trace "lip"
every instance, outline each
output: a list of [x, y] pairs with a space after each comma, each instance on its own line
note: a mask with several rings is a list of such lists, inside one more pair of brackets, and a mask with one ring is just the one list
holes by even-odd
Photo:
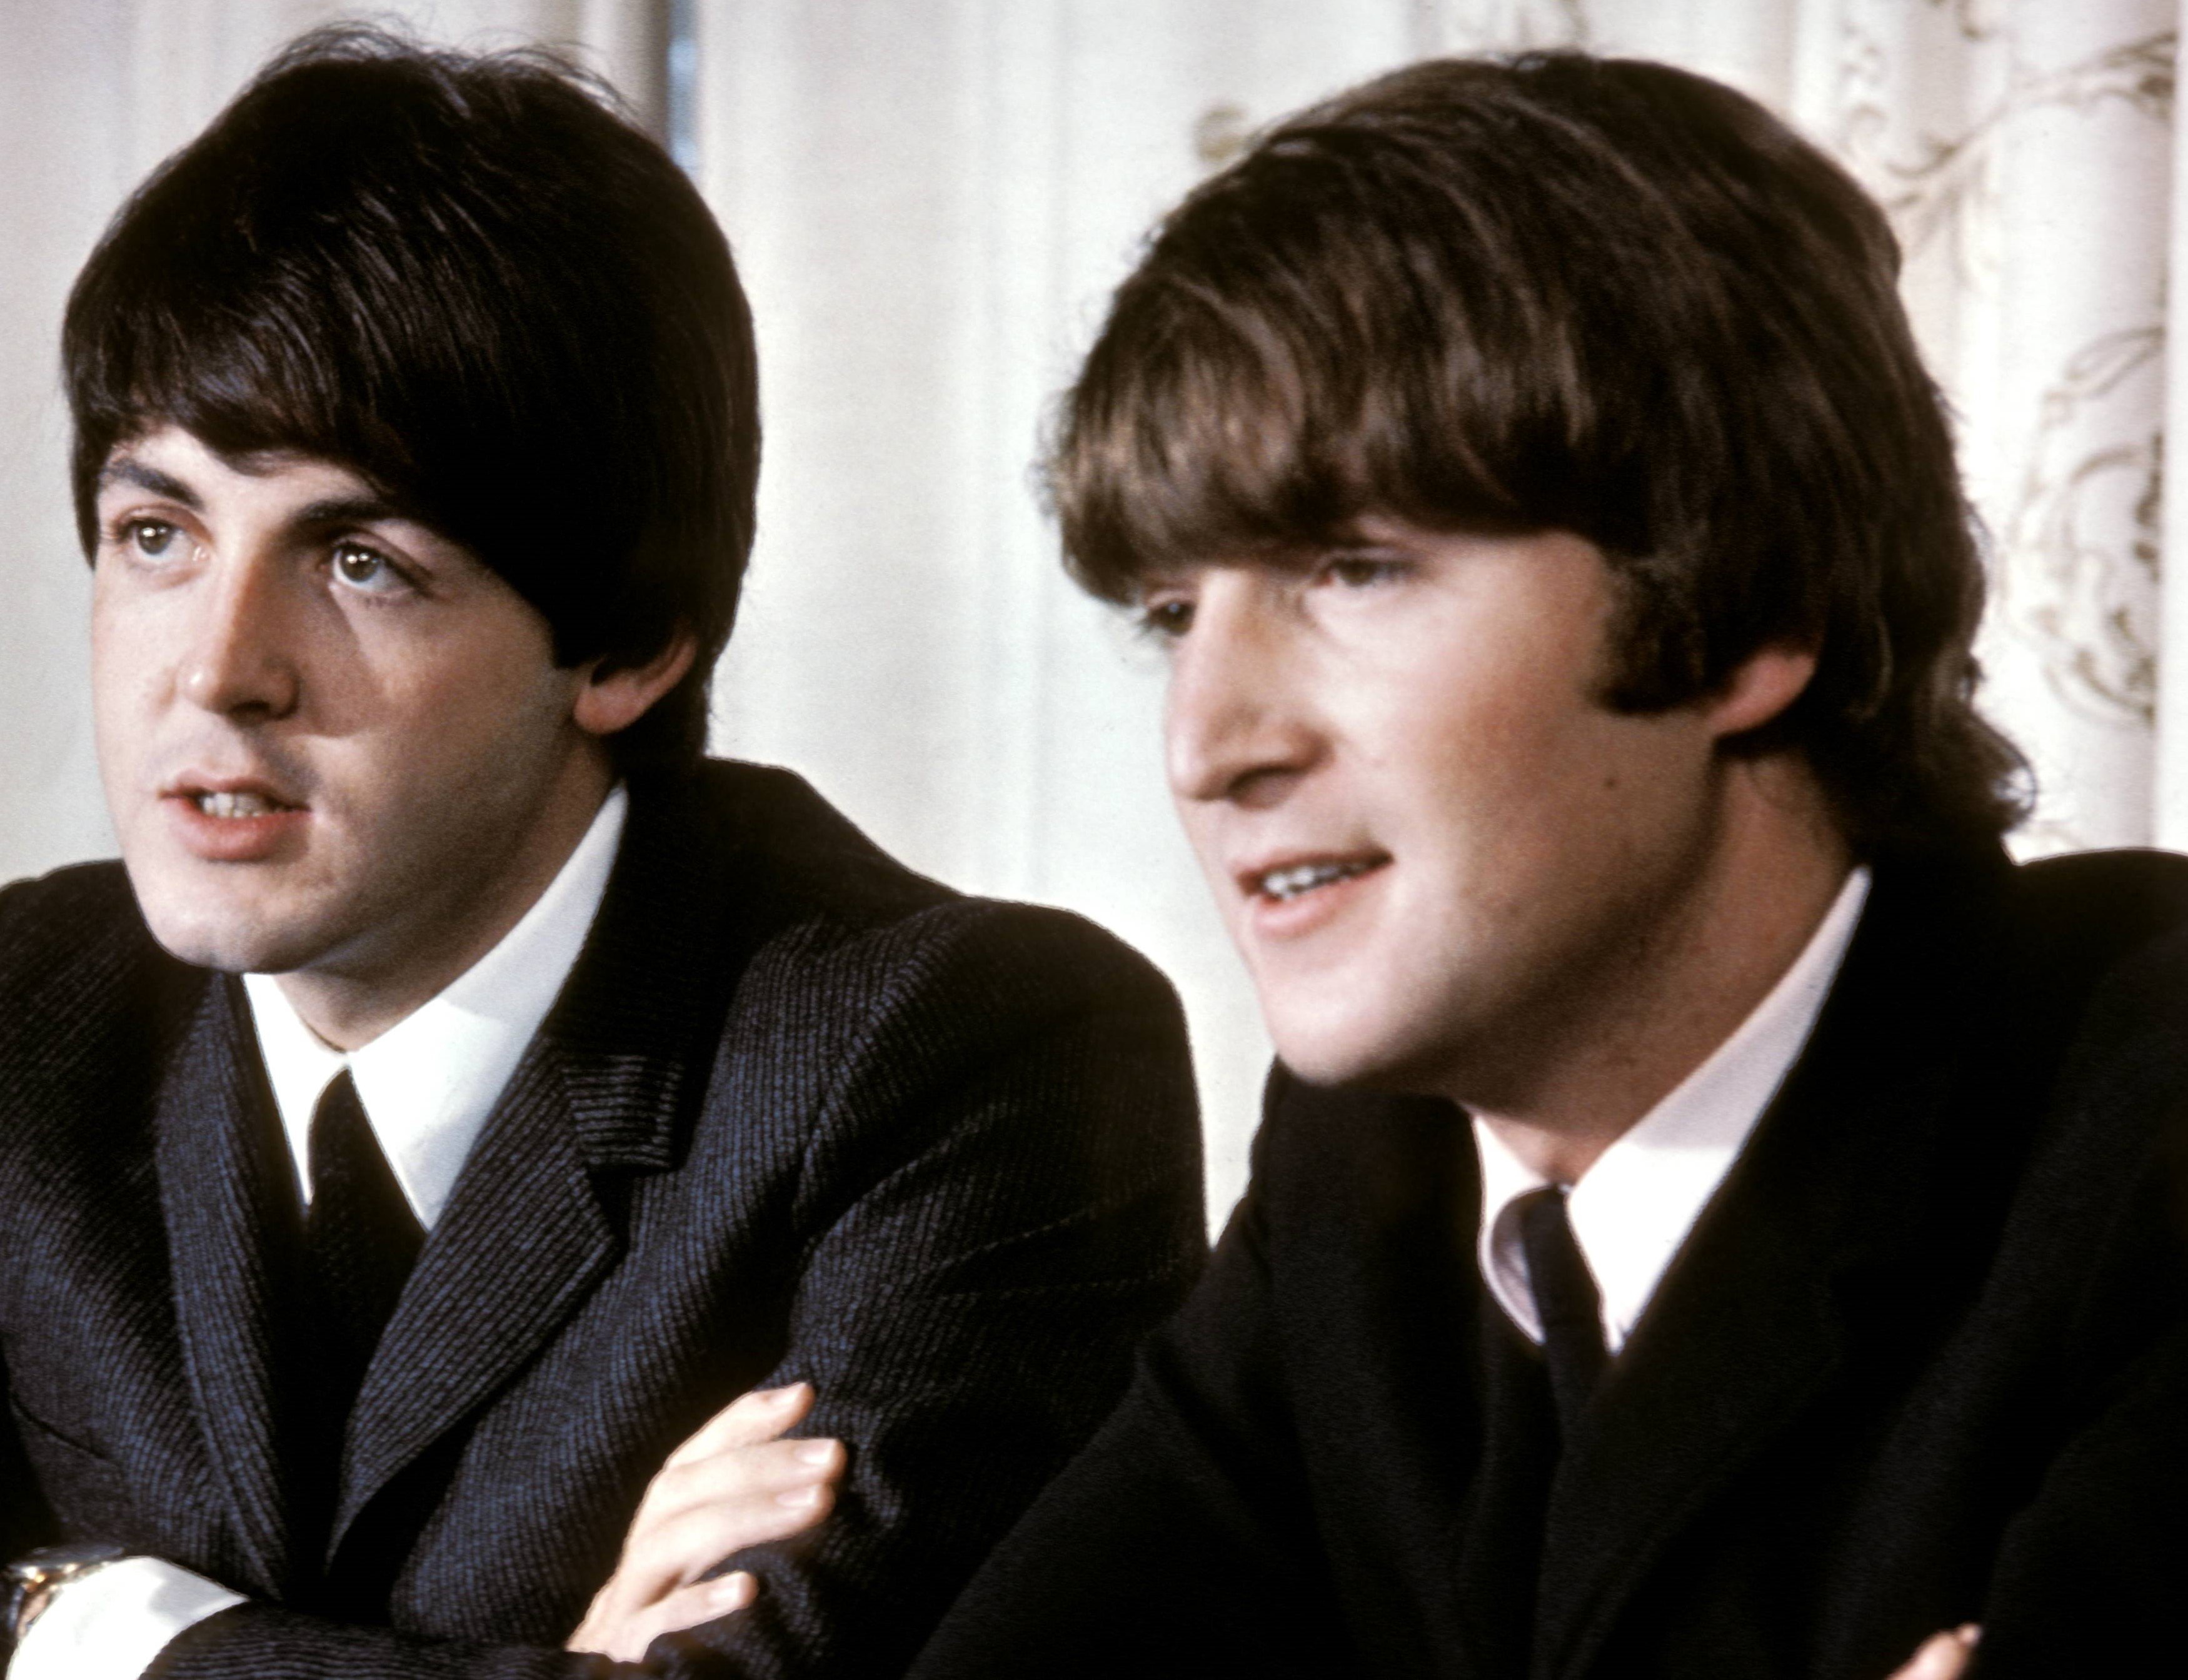
[[[1321, 927], [1378, 888], [1385, 878], [1392, 860], [1388, 853], [1372, 848], [1351, 851], [1295, 851], [1269, 854], [1233, 871], [1233, 880], [1242, 896], [1246, 923], [1259, 938], [1294, 939]], [[1329, 865], [1364, 865], [1353, 873], [1283, 899], [1261, 892], [1258, 883], [1272, 872], [1301, 866]]]
[[[274, 784], [260, 778], [185, 774], [162, 786], [157, 801], [172, 832], [186, 850], [203, 860], [221, 863], [268, 862], [292, 848], [312, 818], [309, 808]], [[196, 802], [201, 795], [219, 792], [255, 795], [277, 806], [273, 811], [249, 817], [213, 817], [202, 811]]]

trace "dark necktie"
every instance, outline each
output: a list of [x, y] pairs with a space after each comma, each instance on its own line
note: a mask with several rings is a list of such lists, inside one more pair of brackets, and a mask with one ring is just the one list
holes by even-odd
[[1599, 1294], [1571, 1229], [1564, 1187], [1547, 1185], [1515, 1200], [1531, 1291], [1543, 1333], [1543, 1350], [1561, 1435], [1569, 1439], [1580, 1413], [1599, 1382], [1608, 1360], [1601, 1322]]
[[371, 1129], [347, 1069], [329, 1083], [314, 1109], [308, 1146], [313, 1194], [305, 1224], [305, 1248], [329, 1343], [328, 1352], [352, 1371], [352, 1393], [391, 1315], [424, 1237]]
[[327, 1085], [313, 1110], [308, 1147], [312, 1198], [303, 1221], [303, 1285], [290, 1345], [295, 1386], [289, 1500], [292, 1532], [307, 1557], [324, 1543], [337, 1499], [344, 1440], [363, 1378], [423, 1242], [423, 1233], [373, 1132], [347, 1069]]

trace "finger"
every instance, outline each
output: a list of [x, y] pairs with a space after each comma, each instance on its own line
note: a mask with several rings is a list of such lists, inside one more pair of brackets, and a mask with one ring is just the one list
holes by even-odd
[[805, 1531], [820, 1522], [833, 1507], [836, 1489], [828, 1469], [840, 1470], [843, 1460], [839, 1450], [794, 1483], [746, 1488], [733, 1496], [650, 1505], [632, 1528], [609, 1590], [618, 1595], [618, 1607], [636, 1608], [700, 1577], [736, 1551]]
[[815, 1395], [811, 1384], [801, 1381], [781, 1388], [750, 1390], [721, 1410], [670, 1454], [665, 1463], [673, 1467], [729, 1448], [774, 1440], [803, 1419], [811, 1408]]
[[612, 1632], [606, 1654], [622, 1662], [639, 1663], [653, 1641], [664, 1633], [682, 1631], [733, 1614], [748, 1605], [757, 1595], [757, 1580], [747, 1572], [738, 1571], [719, 1579], [694, 1582], [631, 1615]]
[[571, 1652], [595, 1652], [623, 1662], [640, 1662], [652, 1641], [664, 1633], [682, 1631], [731, 1615], [748, 1606], [758, 1595], [758, 1580], [747, 1571], [737, 1571], [720, 1578], [695, 1582], [641, 1608], [613, 1616], [589, 1615], [565, 1646]]
[[634, 1529], [650, 1520], [667, 1519], [696, 1505], [761, 1497], [792, 1491], [816, 1482], [837, 1480], [844, 1469], [845, 1455], [842, 1442], [826, 1438], [764, 1442], [731, 1448], [664, 1469], [647, 1491]]
[[[832, 1485], [843, 1471], [847, 1458], [841, 1442], [822, 1440], [764, 1441], [722, 1448], [698, 1460], [665, 1468], [649, 1487], [633, 1520], [613, 1578], [604, 1591], [612, 1595], [611, 1608], [619, 1614], [641, 1607], [697, 1577], [742, 1548], [787, 1536], [820, 1519], [832, 1504]], [[830, 1488], [826, 1495], [813, 1495], [815, 1486]]]
[[664, 1470], [647, 1491], [626, 1538], [617, 1573], [650, 1577], [642, 1586], [655, 1590], [695, 1577], [725, 1553], [694, 1561], [675, 1533], [695, 1514], [712, 1510], [734, 1542], [725, 1550], [781, 1535], [780, 1508], [801, 1514], [811, 1508], [810, 1488], [834, 1485], [843, 1473], [847, 1458], [841, 1443], [827, 1440], [799, 1440], [732, 1449], [696, 1463]]
[[1965, 1624], [1958, 1628], [1934, 1635], [1919, 1649], [1911, 1659], [1892, 1676], [1890, 1680], [1957, 1680], [1965, 1672], [1981, 1632], [1975, 1624]]
[[787, 1538], [819, 1525], [832, 1508], [835, 1490], [823, 1483], [797, 1493], [752, 1501], [699, 1506], [646, 1536], [644, 1567], [660, 1585], [647, 1596], [663, 1597], [671, 1587], [694, 1581], [727, 1558], [748, 1547]]
[[[740, 1570], [719, 1578], [694, 1582], [664, 1598], [646, 1612], [646, 1619], [651, 1625], [645, 1643], [665, 1632], [682, 1631], [731, 1615], [747, 1607], [758, 1596], [758, 1581], [750, 1572]], [[644, 1643], [634, 1655], [643, 1657]]]

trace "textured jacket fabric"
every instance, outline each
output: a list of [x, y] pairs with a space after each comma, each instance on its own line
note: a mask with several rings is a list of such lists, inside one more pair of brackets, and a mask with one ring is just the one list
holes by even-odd
[[1463, 1118], [1446, 1103], [1331, 1092], [1274, 1078], [1249, 1190], [1194, 1297], [1148, 1346], [1127, 1399], [984, 1568], [922, 1659], [920, 1676], [1346, 1674], [1643, 1680], [1646, 1676], [1882, 1680], [1935, 1631], [1980, 1621], [1983, 1677], [2170, 1672], [2182, 1660], [2176, 1605], [2188, 1565], [2188, 1299], [2179, 1214], [2179, 1130], [2188, 1079], [2188, 860], [2125, 854], [2033, 865], [1880, 864], [1872, 900], [1810, 1043], [1567, 1441], [1535, 1483], [1539, 1555], [1512, 1543], [1540, 1446], [1541, 1365], [1488, 1299], [1473, 1260], [1478, 1172]]
[[290, 1277], [268, 1239], [294, 1195], [239, 983], [173, 962], [149, 939], [118, 865], [83, 865], [0, 894], [0, 1340], [13, 1424], [0, 1440], [0, 1519], [9, 1555], [58, 1536], [110, 1539], [221, 1580], [251, 1598], [183, 1634], [156, 1666], [171, 1677], [562, 1677], [613, 1672], [557, 1649], [607, 1574], [644, 1485], [676, 1442], [741, 1390], [804, 1378], [820, 1396], [804, 1433], [844, 1439], [850, 1463], [836, 1515], [815, 1535], [739, 1557], [764, 1582], [752, 1611], [653, 1647], [645, 1672], [678, 1676], [880, 1673], [899, 1668], [979, 1557], [1117, 1397], [1136, 1339], [1181, 1298], [1203, 1250], [1197, 1130], [1181, 1019], [1159, 977], [1110, 937], [1063, 913], [961, 898], [894, 865], [787, 773], [713, 764], [686, 788], [638, 792], [601, 911], [572, 976], [501, 1097], [411, 1276], [352, 1412], [336, 1525], [323, 1549], [292, 1531], [282, 1471], [295, 1360], [310, 1358], [308, 1335], [279, 1331]]

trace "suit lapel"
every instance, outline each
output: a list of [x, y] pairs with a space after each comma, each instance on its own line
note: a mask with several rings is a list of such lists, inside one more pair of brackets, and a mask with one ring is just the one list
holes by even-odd
[[366, 1374], [352, 1418], [331, 1555], [363, 1507], [409, 1463], [494, 1392], [550, 1339], [619, 1252], [619, 1240], [599, 1203], [575, 1135], [555, 1055], [535, 1042], [475, 1147], [449, 1203], [424, 1249]]
[[1843, 1365], [1860, 1328], [1848, 1313], [1854, 1273], [1920, 1277], [1942, 1178], [1954, 1170], [1953, 1115], [1969, 1107], [1963, 1057], [1968, 1022], [1981, 1018], [1982, 960], [1958, 893], [1925, 870], [1880, 868], [1869, 908], [1810, 1044], [1738, 1164], [1683, 1247], [1588, 1415], [1566, 1446], [1549, 1505], [1537, 1616], [1537, 1674], [1577, 1675], [1666, 1545], [1818, 1399]]
[[637, 796], [603, 905], [570, 982], [495, 1106], [420, 1256], [368, 1371], [349, 1426], [341, 1493], [328, 1555], [333, 1559], [367, 1507], [406, 1469], [481, 1408], [552, 1340], [622, 1254], [623, 1236], [598, 1191], [602, 1175], [671, 1166], [709, 1069], [729, 987], [755, 933], [728, 922], [723, 859], [710, 856], [701, 814], [689, 798]]
[[266, 1237], [293, 1217], [294, 1187], [279, 1174], [282, 1158], [264, 1147], [273, 1122], [271, 1099], [263, 1091], [259, 1056], [234, 981], [218, 977], [208, 984], [159, 1091], [155, 1109], [158, 1166], [182, 1346], [196, 1414], [230, 1506], [242, 1563], [251, 1578], [238, 1584], [272, 1596], [283, 1589], [290, 1565], [275, 1405], [275, 1329], [281, 1307]]
[[1496, 1586], [1448, 1564], [1463, 1552], [1469, 1507], [1452, 1497], [1477, 1476], [1484, 1402], [1472, 1378], [1479, 1291], [1470, 1243], [1480, 1190], [1464, 1116], [1445, 1101], [1308, 1087], [1279, 1068], [1272, 1079], [1268, 1121], [1257, 1144], [1256, 1196], [1269, 1198], [1268, 1226], [1285, 1234], [1277, 1282], [1304, 1453], [1318, 1486], [1349, 1619], [1362, 1633], [1365, 1666], [1387, 1673], [1443, 1672], [1456, 1627], [1471, 1650], [1487, 1648]]
[[1567, 1444], [1553, 1488], [1546, 1528], [1537, 1610], [1537, 1673], [1577, 1673], [1585, 1666], [1587, 1651], [1667, 1545], [1722, 1486], [1797, 1416], [1837, 1370], [1842, 1349], [1828, 1258], [1804, 1249], [1797, 1236], [1750, 1209], [1762, 1198], [1751, 1174], [1742, 1188], [1743, 1217], [1713, 1220], [1695, 1238], [1616, 1367], [1601, 1399]]

